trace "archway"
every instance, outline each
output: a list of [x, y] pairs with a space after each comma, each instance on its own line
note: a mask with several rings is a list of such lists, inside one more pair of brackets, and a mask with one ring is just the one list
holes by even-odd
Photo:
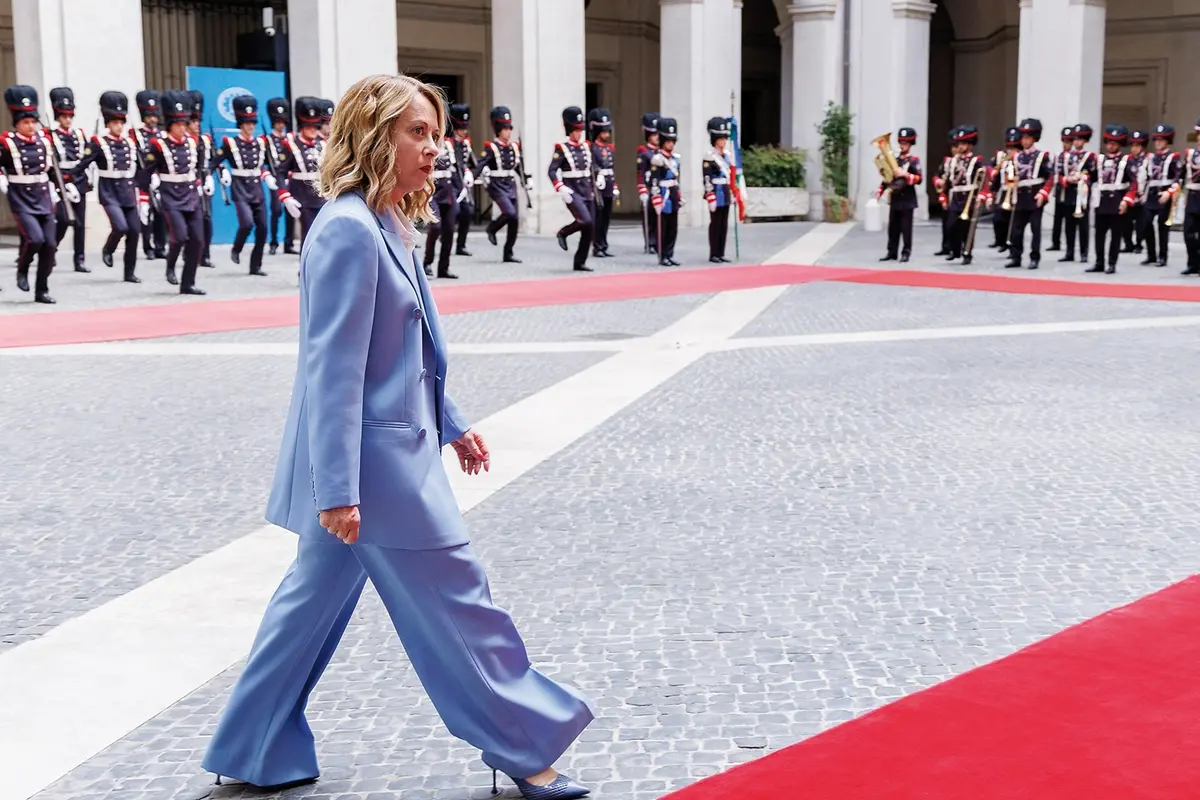
[[782, 55], [780, 42], [776, 29], [780, 21], [773, 0], [745, 0], [742, 12], [742, 101], [741, 138], [743, 146], [781, 143]]

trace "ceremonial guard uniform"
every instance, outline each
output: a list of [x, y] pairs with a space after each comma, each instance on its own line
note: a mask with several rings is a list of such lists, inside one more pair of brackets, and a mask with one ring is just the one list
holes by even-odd
[[950, 253], [951, 249], [950, 243], [953, 218], [948, 212], [949, 200], [948, 194], [951, 166], [961, 147], [957, 141], [959, 129], [955, 127], [948, 132], [949, 155], [944, 156], [938, 171], [933, 180], [934, 187], [937, 192], [937, 200], [944, 213], [942, 217], [942, 236], [940, 248], [934, 255], [939, 256], [944, 256]]
[[210, 249], [213, 234], [212, 211], [212, 199], [215, 190], [213, 172], [215, 168], [217, 147], [211, 135], [200, 131], [200, 124], [203, 114], [204, 95], [198, 90], [189, 90], [192, 102], [189, 132], [197, 141], [198, 147], [197, 185], [200, 192], [203, 211], [204, 241], [200, 262], [200, 266], [211, 267]]
[[271, 200], [269, 230], [270, 236], [269, 246], [271, 255], [276, 254], [279, 242], [278, 231], [281, 217], [284, 224], [284, 252], [288, 254], [297, 254], [294, 244], [294, 220], [292, 216], [284, 212], [280, 199], [280, 193], [287, 185], [287, 172], [279, 169], [288, 152], [288, 130], [291, 120], [291, 108], [286, 98], [271, 98], [267, 103], [267, 110], [273, 129], [262, 137], [267, 150], [269, 167], [275, 182], [275, 187], [271, 192]]
[[[145, 158], [147, 168], [154, 171], [150, 187], [159, 191], [161, 211], [167, 222], [170, 244], [167, 259], [166, 280], [173, 285], [180, 285], [180, 294], [203, 295], [204, 291], [195, 286], [196, 274], [204, 244], [204, 217], [198, 190], [199, 142], [186, 131], [191, 115], [193, 100], [185, 90], [169, 90], [162, 95], [161, 103], [169, 130], [164, 136], [152, 140], [152, 146]], [[176, 279], [175, 264], [181, 250], [184, 257], [182, 281]]]
[[986, 192], [986, 166], [982, 159], [973, 153], [973, 148], [978, 139], [978, 129], [971, 124], [958, 127], [955, 141], [959, 146], [959, 154], [952, 158], [949, 169], [949, 176], [945, 185], [948, 196], [947, 214], [950, 220], [949, 252], [946, 261], [964, 257], [964, 264], [970, 264], [971, 254], [964, 252], [970, 224], [969, 220], [962, 219], [963, 213], [972, 214], [977, 203], [984, 201]]
[[[891, 183], [882, 182], [875, 196], [880, 197], [890, 190], [887, 253], [880, 261], [899, 260], [906, 263], [911, 255], [913, 235], [913, 215], [918, 203], [916, 186], [922, 183], [922, 169], [919, 157], [910, 152], [918, 137], [915, 128], [904, 127], [899, 129], [897, 140], [901, 148], [896, 160], [903, 172], [895, 176]], [[899, 250], [903, 238], [903, 251]]]
[[527, 194], [532, 193], [532, 185], [525, 172], [519, 144], [511, 141], [502, 132], [512, 130], [512, 116], [508, 107], [498, 106], [491, 110], [490, 115], [496, 138], [488, 142], [478, 159], [481, 177], [485, 182], [489, 196], [501, 213], [486, 228], [489, 243], [497, 245], [496, 233], [503, 228], [507, 229], [503, 252], [503, 262], [521, 263], [512, 253], [518, 233], [517, 192], [518, 180], [522, 181]]
[[[1184, 212], [1183, 234], [1188, 258], [1187, 267], [1181, 274], [1188, 275], [1200, 275], [1200, 148], [1188, 148], [1184, 154], [1181, 172]], [[1195, 130], [1200, 136], [1200, 120], [1196, 121]]]
[[328, 139], [331, 129], [331, 123], [335, 110], [335, 102], [329, 99], [320, 99], [320, 114], [319, 135], [322, 140]]
[[266, 203], [263, 191], [263, 183], [273, 192], [277, 187], [276, 180], [270, 171], [267, 137], [253, 134], [258, 121], [257, 99], [250, 95], [240, 95], [232, 99], [232, 106], [240, 132], [235, 137], [223, 136], [213, 168], [221, 167], [220, 182], [228, 188], [238, 217], [238, 229], [232, 246], [231, 257], [234, 264], [240, 264], [240, 254], [253, 228], [255, 238], [250, 258], [249, 275], [266, 275], [262, 268], [263, 254], [267, 239], [266, 220]]
[[452, 143], [455, 149], [455, 157], [460, 175], [462, 188], [458, 197], [459, 203], [456, 225], [457, 231], [457, 243], [455, 254], [468, 257], [472, 255], [466, 248], [467, 237], [476, 211], [473, 194], [475, 179], [478, 169], [477, 161], [469, 135], [470, 111], [469, 105], [464, 103], [455, 103], [450, 106], [449, 116], [454, 130]]
[[[1123, 226], [1123, 237], [1124, 245], [1121, 252], [1126, 253], [1143, 253], [1143, 227], [1140, 223], [1143, 212], [1142, 200], [1139, 196], [1129, 211], [1131, 222]], [[1147, 156], [1146, 147], [1149, 141], [1149, 136], [1145, 131], [1135, 130], [1130, 133], [1129, 140], [1130, 147], [1129, 162], [1136, 175], [1140, 174], [1142, 166]]]
[[637, 153], [637, 188], [642, 209], [642, 218], [645, 248], [645, 253], [658, 253], [657, 236], [657, 224], [651, 222], [649, 199], [649, 189], [651, 162], [659, 147], [660, 142], [657, 124], [660, 116], [656, 113], [652, 112], [643, 115], [641, 123], [646, 143], [639, 146]]
[[141, 90], [135, 98], [142, 124], [140, 128], [131, 129], [129, 135], [134, 145], [138, 168], [135, 178], [136, 187], [150, 198], [149, 221], [142, 225], [142, 248], [147, 259], [166, 258], [166, 218], [162, 211], [160, 196], [157, 189], [150, 186], [151, 176], [155, 171], [146, 164], [146, 157], [149, 153], [155, 139], [163, 138], [164, 134], [159, 128], [161, 117], [160, 94], [152, 90]]
[[142, 225], [149, 220], [149, 197], [147, 193], [139, 191], [135, 182], [137, 170], [135, 145], [124, 133], [123, 128], [127, 114], [127, 98], [122, 92], [108, 91], [100, 96], [100, 110], [108, 130], [104, 135], [93, 136], [83, 151], [83, 157], [76, 169], [77, 174], [83, 172], [94, 162], [98, 168], [98, 199], [110, 222], [110, 233], [102, 249], [102, 262], [109, 267], [113, 267], [113, 254], [121, 240], [125, 238], [124, 263], [124, 281], [132, 283], [142, 282], [135, 274], [138, 240]]
[[1017, 191], [1013, 212], [1012, 235], [1010, 242], [1010, 261], [1006, 264], [1006, 268], [1020, 268], [1024, 252], [1024, 236], [1026, 228], [1030, 228], [1030, 269], [1037, 269], [1040, 263], [1042, 217], [1045, 204], [1053, 190], [1054, 174], [1050, 153], [1036, 148], [1042, 132], [1042, 124], [1038, 119], [1027, 118], [1018, 125], [1022, 149], [1015, 156]]
[[673, 258], [677, 234], [679, 209], [682, 205], [682, 195], [680, 186], [681, 164], [679, 155], [675, 152], [674, 147], [678, 137], [676, 120], [672, 118], [658, 118], [657, 123], [660, 146], [651, 159], [649, 195], [656, 214], [658, 253], [660, 266], [680, 266]]
[[1009, 247], [1008, 242], [1012, 219], [1012, 201], [1016, 198], [1012, 190], [1015, 186], [1015, 169], [1013, 160], [1020, 149], [1020, 133], [1016, 127], [1008, 127], [1005, 132], [1005, 149], [998, 151], [994, 156], [990, 165], [991, 174], [989, 182], [988, 202], [992, 209], [994, 241], [990, 247], [998, 249], [1002, 253], [1007, 251]]
[[1089, 247], [1090, 185], [1097, 170], [1097, 154], [1083, 149], [1093, 136], [1093, 130], [1089, 124], [1081, 123], [1073, 127], [1072, 149], [1067, 153], [1058, 178], [1058, 204], [1064, 214], [1067, 245], [1065, 254], [1059, 262], [1074, 262], [1075, 246], [1077, 236], [1081, 261], [1087, 263]]
[[[54, 115], [60, 124], [52, 134], [59, 166], [67, 193], [78, 196], [65, 198], [66, 202], [59, 203], [56, 212], [57, 221], [56, 246], [61, 243], [68, 229], [73, 228], [73, 263], [75, 272], [91, 272], [84, 264], [86, 204], [86, 195], [92, 189], [86, 172], [75, 172], [87, 143], [87, 136], [83, 130], [70, 128], [70, 124], [75, 115], [75, 105], [72, 89], [65, 87], [52, 88], [49, 94]], [[68, 202], [72, 213], [68, 214]]]
[[464, 184], [457, 157], [458, 147], [448, 130], [447, 135], [442, 141], [441, 150], [434, 163], [432, 178], [434, 182], [434, 191], [432, 202], [436, 208], [437, 221], [428, 226], [423, 264], [426, 275], [433, 276], [432, 266], [437, 246], [440, 239], [441, 248], [437, 272], [439, 278], [455, 279], [459, 276], [450, 272], [449, 265], [460, 209], [459, 198], [463, 191]]
[[300, 242], [303, 246], [304, 237], [324, 202], [317, 190], [320, 165], [325, 141], [319, 134], [319, 127], [323, 118], [322, 102], [319, 98], [305, 96], [295, 99], [295, 109], [299, 130], [296, 135], [287, 137], [284, 157], [279, 166], [279, 171], [288, 174], [288, 188], [280, 188], [280, 201], [289, 214], [300, 222]]
[[[1131, 223], [1129, 209], [1134, 205], [1138, 192], [1136, 171], [1130, 162], [1130, 157], [1120, 153], [1128, 138], [1128, 129], [1122, 125], [1107, 125], [1104, 134], [1106, 153], [1098, 158], [1097, 172], [1093, 187], [1097, 195], [1096, 216], [1095, 265], [1087, 271], [1113, 273], [1116, 269], [1123, 228]], [[1105, 249], [1105, 238], [1111, 232], [1111, 239], [1108, 252], [1107, 269], [1104, 265]]]
[[1150, 134], [1156, 151], [1146, 155], [1141, 164], [1135, 168], [1139, 190], [1138, 195], [1143, 208], [1140, 218], [1134, 217], [1140, 224], [1142, 232], [1140, 238], [1146, 246], [1146, 257], [1142, 264], [1163, 267], [1167, 265], [1170, 227], [1167, 223], [1172, 197], [1180, 190], [1181, 162], [1180, 155], [1171, 151], [1175, 135], [1174, 126], [1159, 123]]
[[591, 145], [584, 136], [585, 120], [582, 110], [577, 107], [568, 107], [562, 111], [563, 126], [568, 138], [555, 144], [548, 170], [548, 176], [556, 192], [567, 206], [573, 217], [573, 221], [559, 230], [556, 237], [561, 249], [568, 251], [567, 237], [576, 233], [581, 234], [572, 265], [576, 271], [592, 271], [586, 264], [594, 236], [596, 206]]
[[702, 164], [702, 178], [704, 186], [704, 196], [710, 212], [710, 221], [708, 233], [710, 252], [709, 261], [713, 263], [731, 263], [724, 257], [729, 221], [729, 214], [734, 201], [731, 179], [733, 172], [727, 149], [730, 133], [729, 119], [714, 116], [708, 122], [708, 131], [712, 148], [705, 154]]
[[598, 258], [610, 257], [607, 237], [615, 200], [620, 197], [620, 191], [615, 178], [615, 150], [611, 141], [612, 129], [612, 114], [607, 108], [596, 108], [589, 113], [589, 125], [593, 140], [592, 145], [592, 156], [597, 194], [596, 199], [596, 220], [593, 253]]
[[1052, 232], [1052, 242], [1050, 247], [1046, 248], [1046, 252], [1059, 251], [1061, 248], [1063, 225], [1073, 206], [1069, 206], [1065, 198], [1066, 186], [1065, 178], [1068, 173], [1068, 161], [1073, 148], [1074, 130], [1073, 126], [1063, 127], [1060, 136], [1062, 150], [1055, 156], [1054, 167], [1055, 184], [1057, 189]]
[[22, 291], [29, 291], [28, 274], [31, 263], [36, 255], [35, 301], [51, 305], [56, 302], [49, 294], [48, 280], [55, 264], [55, 203], [59, 202], [58, 191], [52, 179], [51, 139], [38, 122], [38, 94], [32, 86], [18, 85], [5, 89], [5, 101], [12, 115], [14, 130], [0, 134], [0, 169], [4, 173], [0, 180], [0, 193], [7, 194], [9, 205], [21, 237], [21, 243], [17, 264], [17, 286]]

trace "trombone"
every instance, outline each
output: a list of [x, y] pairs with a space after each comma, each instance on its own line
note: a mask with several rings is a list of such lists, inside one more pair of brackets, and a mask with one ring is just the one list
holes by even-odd
[[982, 189], [985, 182], [985, 169], [977, 169], [969, 191], [965, 207], [959, 218], [962, 222], [970, 220], [973, 209], [973, 205]]

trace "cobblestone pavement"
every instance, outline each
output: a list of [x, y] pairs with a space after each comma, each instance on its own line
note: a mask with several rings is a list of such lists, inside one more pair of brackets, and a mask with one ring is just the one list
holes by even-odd
[[[110, 270], [102, 265], [98, 252], [87, 256], [90, 274], [72, 272], [68, 248], [60, 249], [59, 264], [51, 278], [51, 290], [59, 305], [49, 307], [32, 302], [33, 296], [16, 290], [13, 251], [0, 249], [0, 314], [77, 310], [86, 308], [235, 299], [292, 294], [296, 293], [298, 257], [285, 255], [265, 256], [266, 277], [248, 276], [248, 251], [243, 251], [241, 267], [231, 262], [228, 245], [213, 245], [211, 256], [215, 268], [199, 268], [197, 282], [209, 294], [203, 299], [179, 297], [178, 289], [164, 282], [165, 260], [139, 261], [138, 272], [143, 284], [123, 284], [120, 263]], [[570, 276], [576, 237], [570, 238], [571, 253], [561, 252], [553, 236], [521, 234], [515, 251], [522, 264], [503, 264], [499, 247], [491, 247], [480, 228], [470, 233], [468, 246], [473, 257], [454, 257], [451, 267], [462, 283]], [[611, 258], [588, 260], [598, 274], [658, 269], [654, 255], [643, 255], [641, 226], [621, 221], [609, 232]], [[759, 223], [740, 227], [740, 263], [759, 263], [813, 227], [809, 222]], [[675, 258], [685, 267], [708, 267], [707, 228], [685, 228], [680, 231]], [[735, 259], [733, 236], [729, 238], [727, 258]]]
[[[1042, 258], [1038, 271], [1005, 269], [1006, 255], [987, 247], [994, 240], [990, 221], [982, 220], [978, 227], [973, 264], [964, 267], [960, 261], [947, 262], [944, 257], [934, 256], [941, 244], [941, 220], [937, 219], [914, 225], [914, 243], [910, 261], [906, 263], [877, 261], [886, 253], [886, 206], [884, 210], [884, 232], [868, 232], [860, 225], [819, 261], [824, 265], [875, 267], [886, 269], [910, 269], [995, 274], [1031, 278], [1116, 283], [1152, 283], [1200, 285], [1198, 278], [1179, 275], [1186, 265], [1186, 255], [1181, 232], [1172, 235], [1169, 247], [1169, 265], [1164, 268], [1140, 265], [1145, 254], [1123, 253], [1119, 256], [1116, 275], [1084, 273], [1090, 265], [1079, 261], [1063, 263], [1057, 261], [1065, 252], [1045, 252], [1050, 243], [1050, 223], [1043, 225]], [[1029, 236], [1027, 232], [1024, 266], [1029, 264]], [[1094, 263], [1094, 226], [1089, 251]]]
[[[592, 786], [598, 800], [644, 800], [802, 739], [1189, 575], [1200, 554], [1200, 424], [1189, 409], [1200, 359], [1196, 327], [762, 348], [711, 353], [466, 514], [498, 602], [512, 611], [537, 666], [591, 695], [600, 715], [557, 766]], [[0, 560], [24, 566], [0, 579], [0, 630], [8, 647], [257, 527], [293, 366], [291, 356], [0, 358]], [[324, 800], [480, 800], [490, 796], [490, 778], [474, 751], [449, 737], [421, 691], [375, 595], [369, 591], [309, 708], [324, 771], [320, 783], [278, 796], [219, 789], [212, 798], [320, 798]], [[742, 336], [1187, 315], [1192, 305], [814, 283], [788, 289]], [[38, 800], [152, 800], [193, 796], [212, 779], [199, 773], [199, 762], [239, 663], [37, 794]], [[578, 320], [558, 309], [454, 316], [451, 340], [467, 341], [494, 327], [500, 341], [568, 341], [582, 334], [638, 334], [681, 317], [704, 297], [574, 307]], [[451, 388], [477, 419], [599, 361], [603, 354], [457, 356], [452, 362]], [[293, 329], [239, 333], [237, 342], [286, 341]]]

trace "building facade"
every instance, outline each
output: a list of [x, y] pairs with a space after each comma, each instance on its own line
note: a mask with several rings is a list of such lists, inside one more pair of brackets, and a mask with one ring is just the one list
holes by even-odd
[[486, 110], [499, 103], [512, 108], [536, 190], [526, 227], [545, 231], [561, 225], [567, 212], [544, 177], [553, 143], [562, 136], [560, 112], [567, 105], [608, 107], [614, 113], [622, 212], [637, 212], [633, 153], [642, 139], [638, 120], [648, 110], [678, 119], [689, 225], [704, 222], [699, 173], [709, 117], [738, 114], [745, 144], [779, 143], [807, 150], [813, 212], [821, 213], [820, 140], [816, 129], [831, 101], [853, 111], [852, 200], [861, 208], [877, 184], [871, 140], [904, 124], [920, 130], [918, 151], [927, 163], [941, 157], [948, 128], [962, 122], [980, 126], [982, 152], [1000, 146], [1004, 128], [1027, 115], [1043, 120], [1046, 148], [1057, 148], [1057, 130], [1068, 124], [1121, 122], [1134, 128], [1165, 121], [1188, 133], [1200, 114], [1200, 52], [1194, 45], [1200, 25], [1200, 0], [271, 0], [0, 0], [0, 80], [33, 84], [43, 95], [56, 84], [74, 87], [84, 128], [101, 91], [182, 87], [186, 65], [243, 66], [248, 57], [239, 39], [263, 28], [263, 7], [272, 8], [278, 35], [285, 36], [290, 92], [335, 98], [359, 76], [399, 69], [440, 83], [454, 99], [471, 103], [474, 113], [473, 139], [480, 144], [490, 135]]

